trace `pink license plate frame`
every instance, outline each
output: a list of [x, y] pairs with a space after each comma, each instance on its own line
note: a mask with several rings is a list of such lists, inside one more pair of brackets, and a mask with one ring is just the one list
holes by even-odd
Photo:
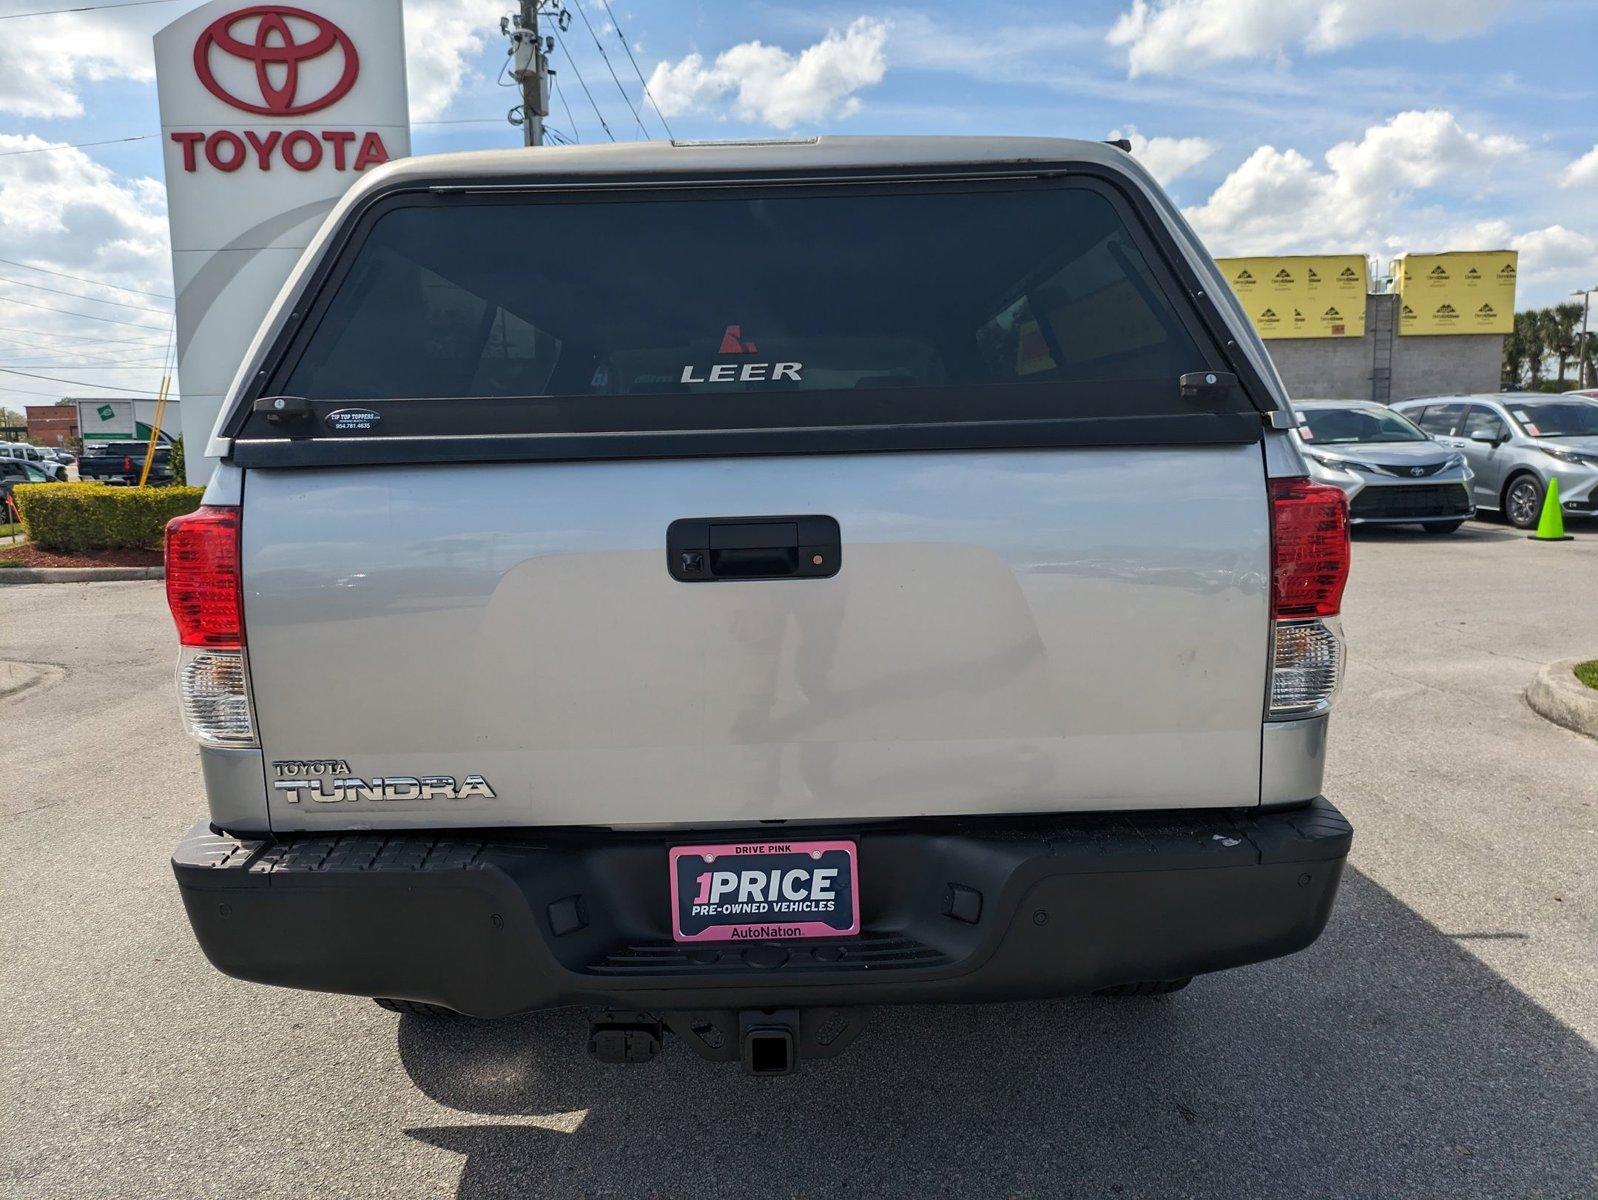
[[[850, 839], [726, 843], [677, 846], [669, 848], [668, 890], [674, 940], [678, 942], [751, 942], [853, 937], [860, 933], [858, 845]], [[753, 899], [739, 901], [735, 890], [728, 902], [752, 904], [761, 912], [728, 914], [725, 920], [691, 912], [695, 899], [709, 900], [716, 881], [702, 882], [701, 876], [715, 870], [736, 872], [742, 885], [747, 872], [758, 872], [763, 878], [758, 889], [742, 888], [742, 894]], [[783, 905], [812, 906], [821, 902], [809, 895], [819, 884], [837, 898], [846, 879], [848, 912], [836, 911], [830, 918], [807, 912], [780, 911]], [[833, 871], [826, 879], [802, 878], [808, 873]], [[807, 895], [795, 900], [794, 887], [802, 886]], [[695, 872], [685, 879], [683, 871]]]

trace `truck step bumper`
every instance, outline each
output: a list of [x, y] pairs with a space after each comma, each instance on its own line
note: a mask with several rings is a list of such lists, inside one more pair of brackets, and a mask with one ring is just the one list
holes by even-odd
[[[663, 1012], [1059, 997], [1130, 982], [1174, 979], [1282, 956], [1311, 944], [1327, 921], [1352, 838], [1351, 826], [1330, 803], [1321, 798], [1301, 808], [908, 821], [803, 834], [848, 837], [858, 842], [862, 933], [858, 938], [715, 946], [673, 943], [668, 909], [667, 848], [695, 835], [497, 830], [443, 837], [422, 833], [234, 837], [200, 822], [179, 842], [172, 864], [197, 939], [212, 964], [229, 975], [266, 984], [429, 1002], [482, 1018], [568, 1003]], [[717, 830], [729, 843], [744, 835]]]

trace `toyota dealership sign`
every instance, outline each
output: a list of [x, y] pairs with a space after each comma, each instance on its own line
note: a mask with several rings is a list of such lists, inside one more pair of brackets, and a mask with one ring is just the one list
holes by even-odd
[[336, 200], [363, 170], [410, 152], [401, 0], [309, 0], [301, 4], [249, 4], [217, 0], [176, 20], [156, 35], [155, 47], [177, 303], [179, 370], [190, 481], [200, 481], [215, 465], [200, 458], [216, 413], [259, 323], [293, 265]]

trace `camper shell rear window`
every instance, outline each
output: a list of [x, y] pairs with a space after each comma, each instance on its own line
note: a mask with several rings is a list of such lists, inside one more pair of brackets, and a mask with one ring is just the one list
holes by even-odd
[[1178, 378], [1193, 371], [1235, 370], [1127, 196], [1100, 179], [1067, 177], [811, 185], [776, 183], [650, 191], [445, 189], [390, 195], [367, 207], [313, 284], [312, 300], [279, 341], [250, 397], [299, 397], [295, 419], [237, 412], [227, 431], [243, 441], [360, 444], [406, 439], [523, 438], [555, 443], [549, 456], [585, 457], [608, 438], [614, 447], [734, 433], [753, 450], [828, 449], [826, 432], [883, 449], [962, 444], [962, 431], [984, 445], [1033, 444], [1043, 428], [1087, 421], [1142, 422], [1143, 440], [1160, 440], [1152, 425], [1210, 428], [1212, 439], [1235, 440], [1255, 407], [1245, 386], [1199, 400], [1182, 396]]

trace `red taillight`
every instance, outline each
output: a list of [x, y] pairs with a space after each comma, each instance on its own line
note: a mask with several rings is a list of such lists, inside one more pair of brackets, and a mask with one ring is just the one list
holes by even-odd
[[1277, 619], [1323, 617], [1337, 615], [1350, 569], [1350, 546], [1347, 501], [1342, 489], [1297, 478], [1269, 479], [1272, 538], [1272, 616]]
[[165, 565], [167, 597], [182, 645], [235, 650], [244, 646], [241, 597], [239, 509], [230, 507], [202, 506], [195, 512], [172, 519], [165, 528]]

